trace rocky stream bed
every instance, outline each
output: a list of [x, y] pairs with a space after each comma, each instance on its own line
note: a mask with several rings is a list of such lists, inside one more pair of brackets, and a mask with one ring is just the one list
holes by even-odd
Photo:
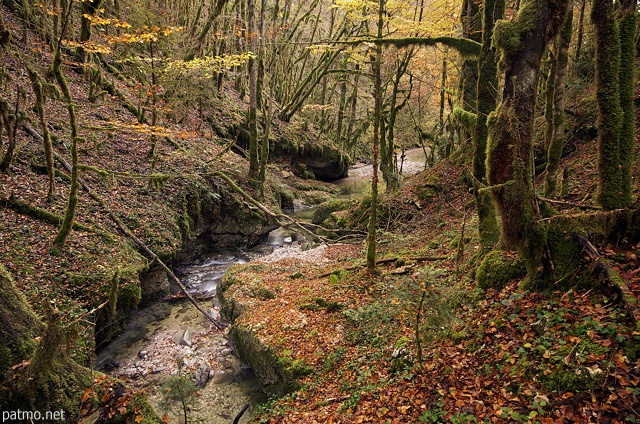
[[[184, 422], [180, 408], [163, 408], [164, 382], [172, 375], [187, 375], [199, 388], [188, 413], [190, 422], [214, 424], [229, 424], [248, 405], [247, 409], [238, 422], [243, 423], [249, 421], [259, 405], [267, 400], [260, 382], [254, 373], [239, 357], [227, 335], [228, 326], [223, 332], [214, 328], [192, 304], [183, 299], [159, 301], [130, 315], [126, 331], [99, 352], [93, 368], [125, 380], [131, 386], [145, 392], [152, 405], [161, 416], [167, 412], [170, 424]], [[215, 296], [217, 284], [233, 263], [242, 263], [259, 258], [262, 262], [272, 262], [284, 258], [326, 260], [323, 255], [324, 245], [308, 251], [309, 245], [304, 238], [284, 228], [279, 228], [269, 233], [263, 243], [249, 250], [239, 251], [218, 251], [201, 257], [192, 263], [178, 267], [176, 271], [191, 293], [203, 299], [200, 304], [214, 316], [220, 317], [219, 305]], [[345, 197], [359, 198], [370, 191], [371, 165], [359, 164], [351, 169], [349, 177], [337, 182]], [[420, 148], [409, 152], [403, 168], [405, 174], [417, 173], [424, 168], [424, 156]], [[303, 206], [298, 212], [299, 219], [308, 219], [313, 210]], [[173, 288], [171, 293], [176, 293], [178, 288]]]

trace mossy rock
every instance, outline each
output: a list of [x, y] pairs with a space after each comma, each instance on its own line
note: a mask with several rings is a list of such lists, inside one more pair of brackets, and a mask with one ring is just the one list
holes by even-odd
[[504, 251], [498, 250], [492, 250], [484, 258], [476, 271], [476, 282], [478, 287], [484, 291], [490, 288], [501, 289], [506, 285], [509, 280], [524, 275], [526, 268], [523, 260], [508, 254]]
[[321, 224], [333, 213], [339, 211], [345, 210], [349, 208], [356, 203], [356, 201], [347, 199], [335, 199], [333, 200], [329, 200], [322, 203], [317, 207], [313, 214], [312, 223], [317, 224]]
[[275, 299], [276, 296], [275, 292], [264, 287], [256, 286], [249, 288], [250, 292], [250, 296], [253, 297], [257, 298], [261, 300], [268, 300]]
[[279, 202], [281, 209], [285, 210], [294, 208], [294, 203], [295, 197], [293, 193], [289, 190], [283, 186], [279, 186], [278, 189], [277, 194]]
[[273, 348], [263, 343], [252, 330], [242, 326], [234, 325], [229, 332], [229, 336], [233, 342], [238, 352], [241, 359], [248, 364], [259, 378], [264, 388], [268, 393], [280, 396], [298, 390], [300, 386], [296, 378], [310, 373], [312, 369], [302, 362], [293, 360], [287, 357], [279, 356]]
[[265, 264], [258, 264], [249, 263], [245, 264], [235, 264], [230, 267], [219, 283], [217, 289], [217, 296], [221, 306], [221, 312], [224, 317], [232, 322], [240, 316], [243, 312], [244, 308], [242, 304], [236, 301], [235, 296], [236, 292], [240, 289], [245, 289], [250, 296], [260, 298], [264, 300], [275, 298], [275, 293], [267, 289], [263, 289], [258, 281], [253, 274], [269, 271], [272, 268]]

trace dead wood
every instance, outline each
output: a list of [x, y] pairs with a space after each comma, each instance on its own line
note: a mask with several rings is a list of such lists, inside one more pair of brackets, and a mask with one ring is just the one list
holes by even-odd
[[606, 259], [601, 256], [595, 246], [585, 237], [581, 235], [575, 235], [576, 238], [583, 247], [583, 253], [593, 262], [593, 274], [601, 281], [603, 290], [611, 300], [613, 304], [621, 304], [627, 313], [628, 317], [635, 326], [640, 322], [640, 311], [637, 305], [637, 300], [619, 274], [610, 264]]
[[[158, 263], [164, 270], [170, 279], [177, 284], [180, 289], [194, 306], [208, 319], [212, 322], [217, 329], [225, 328], [220, 322], [205, 310], [198, 303], [188, 292], [186, 288], [173, 272], [144, 242], [134, 235], [126, 225], [107, 205], [102, 198], [91, 189], [92, 188], [79, 177], [78, 182], [84, 191], [101, 206], [111, 219], [125, 236], [129, 237], [136, 245], [141, 253], [148, 258]], [[60, 155], [54, 151], [53, 154], [56, 160], [69, 172], [71, 172], [71, 165]], [[27, 125], [24, 125], [25, 130], [34, 138], [41, 140], [42, 136], [32, 128]]]
[[596, 206], [589, 205], [582, 203], [571, 202], [559, 200], [550, 199], [541, 197], [538, 197], [538, 200], [544, 202], [564, 206], [573, 207], [581, 209], [592, 210], [601, 210], [601, 208]]

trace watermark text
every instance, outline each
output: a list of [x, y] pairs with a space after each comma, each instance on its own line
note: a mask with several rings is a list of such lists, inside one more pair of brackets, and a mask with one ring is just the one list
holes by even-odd
[[63, 410], [40, 412], [42, 411], [34, 411], [16, 410], [14, 411], [1, 411], [2, 423], [8, 423], [14, 421], [18, 422], [31, 421], [45, 421], [43, 420], [52, 421], [50, 420], [59, 421], [65, 421], [65, 411]]

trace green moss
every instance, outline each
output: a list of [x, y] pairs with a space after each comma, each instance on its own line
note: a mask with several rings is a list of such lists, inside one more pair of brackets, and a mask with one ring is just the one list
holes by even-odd
[[541, 377], [542, 381], [549, 390], [559, 393], [564, 393], [568, 392], [577, 393], [592, 390], [601, 382], [601, 374], [592, 376], [587, 369], [576, 369], [572, 367], [563, 366], [563, 367], [554, 371], [548, 375]]
[[312, 223], [317, 224], [321, 224], [334, 212], [335, 212], [347, 209], [355, 204], [357, 202], [355, 200], [347, 199], [335, 199], [333, 200], [329, 200], [322, 203], [317, 207], [313, 214]]
[[520, 258], [516, 258], [505, 255], [506, 252], [498, 250], [492, 250], [484, 258], [476, 271], [476, 283], [479, 288], [485, 290], [490, 288], [501, 289], [506, 285], [509, 280], [524, 275], [525, 269], [524, 263]]
[[241, 359], [251, 366], [251, 367], [262, 382], [263, 386], [267, 392], [281, 396], [296, 390], [300, 387], [297, 378], [312, 370], [302, 361], [292, 361], [289, 357], [278, 355], [274, 349], [260, 341], [253, 331], [242, 326], [235, 325], [229, 330], [229, 335], [237, 349]]
[[477, 119], [477, 114], [470, 112], [458, 107], [453, 108], [453, 115], [455, 119], [462, 127], [468, 131], [473, 131], [476, 125]]
[[255, 286], [257, 287], [252, 287], [250, 290], [250, 296], [253, 297], [257, 298], [261, 300], [266, 300], [275, 299], [276, 295], [273, 291], [263, 287]]
[[321, 309], [317, 304], [313, 303], [304, 303], [299, 306], [300, 309], [305, 310], [317, 311]]
[[503, 20], [496, 21], [493, 31], [493, 47], [497, 48], [502, 51], [503, 55], [508, 56], [520, 50], [522, 41], [534, 28], [537, 12], [537, 4], [534, 2], [524, 2], [519, 9], [515, 19], [511, 21]]
[[127, 283], [121, 290], [118, 299], [118, 305], [121, 310], [128, 312], [134, 309], [136, 309], [141, 299], [141, 294], [142, 294], [140, 285], [133, 283]]
[[341, 303], [336, 301], [326, 300], [322, 298], [316, 298], [314, 300], [318, 306], [324, 308], [329, 312], [337, 311], [343, 309], [344, 305]]

